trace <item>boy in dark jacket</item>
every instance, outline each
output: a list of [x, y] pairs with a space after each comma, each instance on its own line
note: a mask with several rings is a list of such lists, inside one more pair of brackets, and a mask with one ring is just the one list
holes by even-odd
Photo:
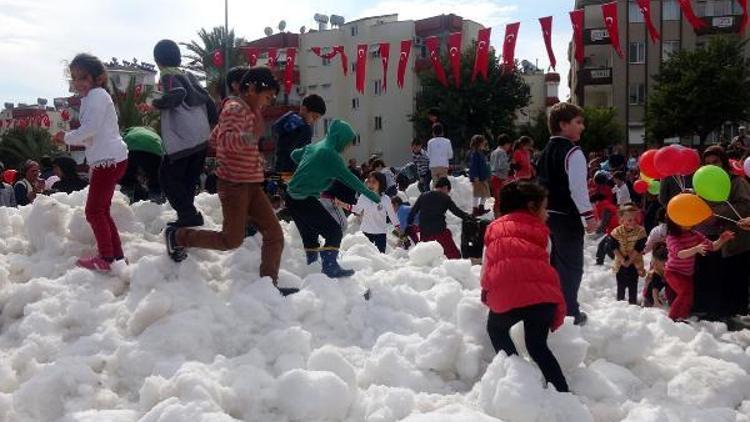
[[312, 94], [304, 98], [300, 107], [299, 113], [289, 112], [285, 114], [274, 123], [272, 128], [278, 137], [276, 148], [276, 163], [275, 170], [281, 175], [283, 179], [288, 180], [297, 168], [297, 165], [291, 157], [291, 153], [295, 150], [303, 147], [311, 143], [313, 135], [313, 127], [318, 120], [326, 113], [326, 104], [322, 97]]
[[469, 214], [461, 210], [453, 201], [449, 195], [451, 188], [450, 181], [446, 178], [441, 178], [435, 182], [434, 190], [424, 193], [419, 197], [409, 213], [406, 227], [411, 226], [418, 213], [421, 242], [437, 241], [443, 248], [445, 254], [448, 259], [461, 259], [461, 254], [453, 239], [451, 231], [447, 227], [445, 219], [446, 212], [450, 210], [453, 214], [464, 220], [472, 218]]
[[154, 48], [154, 58], [160, 70], [163, 95], [152, 102], [153, 106], [161, 111], [161, 134], [165, 153], [160, 169], [160, 183], [172, 208], [177, 212], [177, 221], [171, 224], [180, 227], [201, 226], [204, 219], [194, 206], [194, 197], [204, 163], [211, 128], [218, 120], [218, 114], [214, 102], [192, 74], [182, 72], [178, 67], [181, 62], [181, 54], [176, 42], [169, 40], [160, 40]]

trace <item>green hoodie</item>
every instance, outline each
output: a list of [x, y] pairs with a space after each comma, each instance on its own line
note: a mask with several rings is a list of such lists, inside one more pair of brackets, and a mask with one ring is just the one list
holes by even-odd
[[364, 195], [376, 203], [380, 203], [380, 196], [366, 187], [348, 168], [340, 154], [355, 139], [355, 133], [349, 124], [340, 120], [334, 120], [330, 125], [328, 135], [320, 141], [295, 150], [290, 154], [293, 162], [298, 163], [298, 167], [288, 185], [287, 191], [292, 198], [300, 200], [310, 197], [318, 197], [320, 193], [329, 187], [334, 180], [338, 180], [354, 190]]
[[129, 151], [141, 151], [150, 153], [156, 155], [161, 156], [163, 155], [162, 142], [158, 134], [150, 128], [146, 127], [137, 126], [125, 129], [122, 133], [123, 139], [127, 145]]

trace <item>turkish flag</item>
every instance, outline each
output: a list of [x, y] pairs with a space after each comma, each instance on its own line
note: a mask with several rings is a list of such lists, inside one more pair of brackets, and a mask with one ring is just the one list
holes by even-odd
[[503, 67], [505, 71], [512, 72], [515, 68], [514, 54], [515, 50], [516, 42], [520, 25], [520, 21], [515, 23], [511, 23], [506, 26], [506, 29], [503, 47]]
[[741, 34], [744, 34], [746, 26], [747, 26], [749, 20], [748, 11], [748, 0], [737, 0], [743, 10], [743, 14], [741, 20], [739, 29]]
[[134, 88], [134, 94], [136, 97], [141, 95], [143, 88], [142, 84], [136, 84]]
[[412, 44], [412, 40], [405, 40], [401, 41], [399, 57], [399, 61], [397, 75], [397, 86], [403, 90], [405, 73], [408, 63], [409, 57]]
[[447, 87], [449, 86], [446, 75], [443, 68], [442, 64], [440, 60], [439, 52], [440, 42], [438, 36], [432, 36], [425, 39], [425, 44], [428, 50], [429, 56], [432, 63], [438, 80], [443, 86]]
[[268, 51], [268, 59], [267, 63], [268, 67], [273, 68], [277, 67], [277, 59], [278, 61], [277, 52], [277, 48], [269, 48]]
[[695, 30], [702, 29], [708, 25], [700, 18], [696, 16], [694, 12], [692, 7], [691, 0], [678, 0], [684, 16]]
[[286, 52], [287, 58], [285, 70], [284, 75], [284, 89], [286, 94], [289, 94], [294, 81], [294, 71], [296, 56], [296, 48], [287, 48]]
[[575, 49], [575, 58], [579, 65], [583, 65], [585, 56], [584, 47], [584, 36], [583, 32], [585, 15], [584, 14], [584, 10], [576, 10], [569, 12], [573, 30], [573, 37]]
[[482, 75], [485, 80], [489, 77], [487, 76], [489, 60], [489, 52], [491, 28], [483, 28], [478, 31], [474, 66], [472, 73], [472, 84], [476, 79], [476, 75]]
[[61, 117], [63, 121], [68, 121], [70, 118], [70, 114], [68, 110], [62, 110], [61, 115]]
[[461, 72], [461, 45], [462, 33], [451, 33], [448, 38], [449, 58], [456, 88], [460, 88]]
[[604, 4], [601, 6], [605, 24], [609, 33], [612, 46], [620, 58], [624, 58], [619, 39], [618, 19], [617, 2], [616, 1]]
[[387, 88], [387, 73], [389, 60], [390, 48], [390, 43], [380, 43], [379, 47], [379, 51], [381, 58], [383, 69], [383, 92], [385, 92]]
[[367, 44], [358, 44], [357, 47], [356, 75], [356, 90], [362, 94], [364, 94], [365, 90], [365, 82], [367, 59]]
[[321, 48], [319, 47], [312, 47], [311, 50], [313, 53], [320, 57], [321, 57]]
[[552, 23], [553, 19], [552, 15], [547, 17], [539, 18], [543, 34], [543, 37], [551, 66], [554, 70], [556, 65], [556, 60], [552, 46]]
[[260, 52], [259, 48], [246, 48], [245, 51], [248, 64], [251, 68], [257, 65], [257, 61], [259, 54], [260, 56]]
[[41, 118], [41, 122], [44, 127], [49, 128], [51, 124], [49, 116], [46, 114]]
[[340, 54], [341, 56], [341, 62], [344, 75], [345, 76], [349, 75], [348, 74], [348, 58], [345, 52], [344, 48], [345, 47], [340, 45], [338, 46], [334, 46], [333, 49], [334, 55], [336, 54]]
[[212, 54], [212, 61], [213, 65], [217, 68], [219, 68], [223, 67], [224, 63], [224, 56], [222, 52], [218, 50], [215, 50]]
[[660, 39], [659, 33], [653, 23], [651, 17], [650, 4], [651, 0], [637, 0], [640, 11], [644, 18], [651, 39], [653, 44]]

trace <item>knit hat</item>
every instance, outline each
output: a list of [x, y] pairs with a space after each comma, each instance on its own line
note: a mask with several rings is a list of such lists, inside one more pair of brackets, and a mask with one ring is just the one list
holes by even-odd
[[158, 65], [170, 67], [178, 67], [181, 63], [181, 53], [177, 44], [171, 40], [165, 39], [160, 41], [155, 45], [153, 55], [154, 53], [154, 59]]
[[321, 116], [326, 114], [326, 106], [325, 102], [322, 97], [316, 94], [311, 94], [303, 99], [302, 105], [305, 106], [308, 111], [320, 114]]

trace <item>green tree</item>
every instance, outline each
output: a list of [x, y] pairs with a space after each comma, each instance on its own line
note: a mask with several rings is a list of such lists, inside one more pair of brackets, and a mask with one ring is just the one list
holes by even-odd
[[616, 110], [613, 108], [592, 108], [586, 107], [584, 110], [584, 121], [585, 129], [582, 135], [580, 144], [584, 151], [597, 151], [605, 149], [610, 146], [619, 143], [623, 141], [623, 129], [617, 118]]
[[547, 115], [545, 111], [540, 111], [535, 117], [533, 122], [526, 123], [519, 128], [518, 131], [519, 136], [530, 136], [534, 141], [534, 147], [540, 150], [544, 148], [549, 140], [550, 134]]
[[144, 87], [139, 93], [136, 87], [136, 82], [135, 77], [131, 77], [125, 91], [119, 90], [112, 79], [112, 97], [117, 111], [120, 130], [135, 126], [150, 126], [158, 132], [160, 130], [159, 119], [159, 113], [155, 111], [143, 113], [137, 107], [144, 103], [151, 94], [153, 90], [151, 86]]
[[501, 72], [499, 58], [491, 50], [489, 61], [488, 77], [486, 81], [481, 77], [477, 77], [476, 81], [471, 82], [475, 53], [474, 48], [470, 48], [461, 55], [461, 84], [459, 88], [455, 88], [453, 75], [446, 59], [442, 60], [449, 82], [449, 87], [444, 87], [437, 79], [432, 67], [419, 73], [418, 77], [422, 88], [416, 99], [415, 114], [411, 116], [415, 131], [420, 139], [429, 139], [431, 127], [427, 118], [427, 111], [434, 106], [440, 110], [440, 119], [446, 127], [447, 135], [458, 149], [466, 148], [471, 137], [475, 134], [482, 134], [492, 139], [499, 133], [513, 133], [513, 122], [516, 111], [529, 103], [530, 91], [517, 70], [510, 72]]
[[0, 142], [0, 159], [6, 166], [18, 168], [28, 159], [39, 161], [43, 156], [47, 155], [51, 156], [60, 153], [59, 149], [52, 143], [51, 136], [47, 129], [34, 126], [29, 126], [25, 128], [13, 128], [4, 133]]
[[710, 133], [717, 129], [726, 121], [746, 121], [750, 114], [750, 60], [744, 57], [746, 42], [742, 42], [735, 37], [718, 37], [711, 39], [707, 47], [693, 51], [681, 51], [674, 54], [663, 65], [659, 74], [654, 77], [656, 85], [648, 97], [646, 123], [648, 137], [653, 140], [659, 140], [667, 137], [698, 135], [702, 145]]
[[[239, 48], [247, 42], [242, 38], [236, 38], [233, 30], [228, 31], [223, 27], [215, 27], [209, 32], [203, 28], [198, 31], [199, 40], [193, 40], [188, 43], [180, 43], [190, 52], [183, 57], [187, 60], [183, 63], [183, 67], [197, 74], [200, 79], [206, 81], [210, 93], [217, 95], [217, 83], [219, 79], [224, 77], [225, 69], [246, 63], [246, 59]], [[213, 55], [214, 51], [221, 51], [227, 65], [217, 68], [213, 63]], [[227, 46], [229, 53], [226, 58]]]

